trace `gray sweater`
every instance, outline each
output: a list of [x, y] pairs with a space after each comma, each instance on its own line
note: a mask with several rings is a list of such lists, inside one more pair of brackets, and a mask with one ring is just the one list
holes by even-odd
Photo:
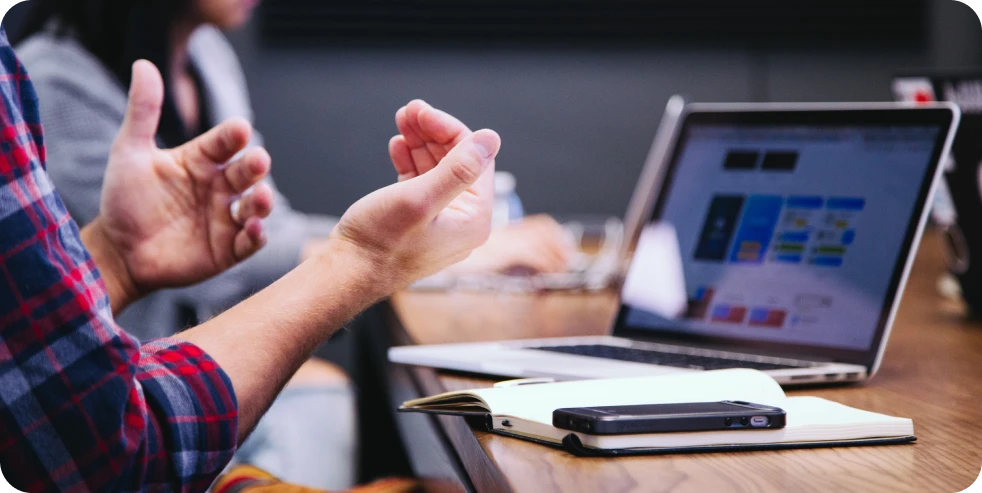
[[[47, 151], [47, 169], [73, 217], [83, 226], [98, 216], [102, 183], [110, 147], [123, 121], [128, 92], [99, 60], [72, 38], [59, 38], [47, 33], [40, 33], [24, 41], [15, 49], [29, 72], [39, 94]], [[336, 219], [305, 214], [291, 209], [287, 200], [277, 191], [275, 210], [266, 223], [270, 243], [259, 254], [216, 278], [192, 287], [158, 292], [135, 304], [117, 319], [123, 327], [141, 339], [165, 337], [185, 328], [179, 326], [180, 306], [193, 309], [200, 321], [210, 318], [278, 279], [298, 264], [303, 244], [310, 238], [326, 237], [336, 224]], [[236, 117], [254, 119], [242, 68], [227, 39], [214, 27], [202, 27], [194, 35], [190, 44], [190, 57], [200, 72], [204, 95], [214, 122]], [[251, 145], [262, 145], [262, 138], [257, 132]]]

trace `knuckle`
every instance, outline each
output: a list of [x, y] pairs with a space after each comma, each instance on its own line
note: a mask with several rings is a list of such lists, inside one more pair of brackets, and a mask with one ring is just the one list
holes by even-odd
[[130, 97], [127, 107], [130, 119], [129, 124], [142, 123], [145, 119], [153, 117], [160, 105], [152, 98], [139, 93], [136, 97]]
[[476, 151], [472, 150], [462, 157], [451, 161], [450, 166], [451, 171], [457, 179], [464, 183], [471, 184], [477, 181], [481, 173], [480, 159]]
[[219, 134], [216, 140], [220, 150], [223, 152], [231, 152], [235, 146], [235, 136], [232, 128], [230, 125], [226, 125]]
[[248, 187], [253, 178], [249, 170], [249, 166], [242, 159], [234, 163], [230, 167], [232, 175], [240, 187]]

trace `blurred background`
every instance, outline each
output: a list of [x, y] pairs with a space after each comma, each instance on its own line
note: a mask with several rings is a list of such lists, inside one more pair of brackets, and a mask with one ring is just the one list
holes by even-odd
[[[564, 218], [584, 214], [622, 216], [669, 95], [682, 93], [697, 101], [889, 101], [891, 77], [908, 69], [982, 66], [982, 33], [977, 16], [965, 4], [952, 0], [745, 0], [558, 1], [550, 0], [449, 2], [441, 0], [267, 0], [246, 28], [229, 34], [244, 64], [256, 112], [256, 122], [274, 158], [274, 175], [280, 188], [301, 211], [341, 215], [353, 201], [393, 180], [386, 144], [395, 131], [393, 112], [415, 97], [447, 110], [472, 126], [498, 129], [505, 141], [498, 168], [514, 173], [527, 213], [549, 212]], [[27, 2], [10, 13], [4, 23], [14, 30]]]

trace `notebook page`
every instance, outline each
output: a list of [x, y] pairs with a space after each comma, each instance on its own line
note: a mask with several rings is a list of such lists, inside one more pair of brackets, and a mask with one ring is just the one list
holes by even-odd
[[914, 435], [913, 420], [880, 414], [854, 408], [831, 401], [815, 397], [800, 396], [786, 399], [783, 407], [787, 413], [787, 423], [785, 437], [786, 441], [813, 441], [838, 439], [842, 437], [867, 438]]

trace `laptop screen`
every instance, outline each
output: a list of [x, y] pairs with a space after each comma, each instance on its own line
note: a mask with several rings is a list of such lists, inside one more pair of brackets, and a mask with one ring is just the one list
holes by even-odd
[[882, 329], [896, 290], [949, 127], [928, 122], [812, 123], [746, 123], [707, 118], [701, 120], [689, 117], [679, 138], [653, 220], [642, 230], [624, 288], [620, 326], [704, 338], [749, 342], [753, 346], [821, 347], [856, 352], [868, 352]]

